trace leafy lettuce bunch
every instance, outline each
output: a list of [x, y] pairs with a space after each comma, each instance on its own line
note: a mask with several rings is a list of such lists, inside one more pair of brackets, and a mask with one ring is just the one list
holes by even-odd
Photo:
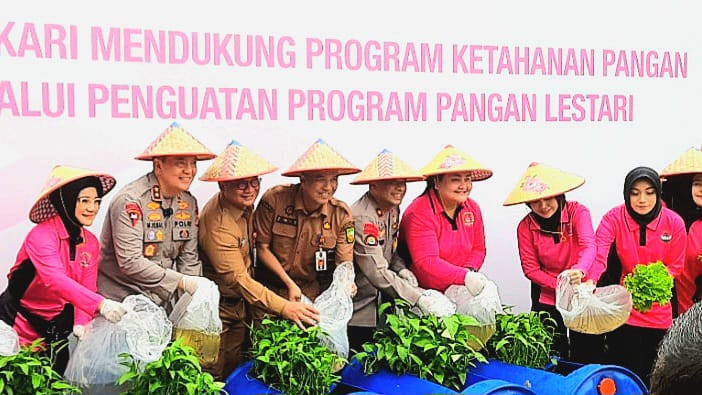
[[635, 310], [644, 313], [651, 309], [654, 302], [656, 302], [660, 305], [668, 304], [672, 296], [673, 278], [668, 271], [666, 266], [660, 261], [649, 264], [637, 264], [632, 273], [627, 274], [624, 280], [624, 285], [632, 295], [633, 306]]

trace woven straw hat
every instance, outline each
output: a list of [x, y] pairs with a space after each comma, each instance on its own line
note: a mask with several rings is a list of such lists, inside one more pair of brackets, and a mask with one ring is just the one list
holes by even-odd
[[173, 156], [195, 156], [197, 160], [208, 160], [214, 158], [216, 155], [208, 149], [199, 141], [174, 121], [168, 128], [164, 131], [139, 155], [134, 159], [143, 160], [152, 160], [156, 157]]
[[660, 177], [668, 177], [678, 175], [689, 174], [702, 173], [702, 152], [700, 149], [690, 148], [682, 155], [663, 169], [660, 173]]
[[508, 196], [503, 205], [508, 206], [520, 203], [526, 203], [535, 201], [560, 195], [573, 190], [584, 184], [584, 178], [560, 170], [543, 164], [534, 162], [530, 164], [526, 171], [515, 187]]
[[298, 158], [294, 164], [281, 175], [291, 177], [298, 176], [303, 173], [326, 170], [336, 170], [339, 175], [345, 175], [358, 173], [362, 170], [353, 165], [324, 141], [319, 139], [311, 145], [302, 156]]
[[110, 175], [85, 169], [57, 165], [52, 170], [38, 198], [30, 210], [29, 217], [32, 222], [37, 223], [43, 222], [59, 214], [50, 201], [49, 196], [52, 192], [63, 186], [81, 178], [89, 176], [94, 176], [99, 178], [103, 189], [103, 195], [107, 194], [116, 184], [115, 178]]
[[408, 182], [419, 181], [425, 179], [419, 172], [400, 159], [400, 158], [385, 148], [350, 184], [365, 184], [376, 181], [389, 180], [403, 180]]
[[237, 141], [233, 139], [227, 146], [223, 152], [217, 157], [200, 178], [203, 181], [231, 181], [248, 178], [270, 173], [278, 169], [265, 159], [242, 145]]
[[434, 175], [470, 171], [472, 174], [472, 181], [480, 181], [490, 178], [493, 174], [492, 170], [487, 169], [481, 164], [461, 151], [450, 145], [446, 145], [427, 165], [420, 169], [420, 173], [427, 177]]

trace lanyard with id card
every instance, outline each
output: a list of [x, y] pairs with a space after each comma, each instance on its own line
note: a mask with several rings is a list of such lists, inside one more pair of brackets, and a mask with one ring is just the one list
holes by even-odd
[[317, 272], [326, 271], [327, 269], [327, 253], [323, 250], [322, 246], [324, 242], [324, 238], [322, 234], [318, 234], [318, 241], [319, 249], [315, 253], [315, 267]]

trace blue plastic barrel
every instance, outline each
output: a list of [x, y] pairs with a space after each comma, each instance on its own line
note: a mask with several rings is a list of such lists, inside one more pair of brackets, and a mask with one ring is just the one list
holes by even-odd
[[502, 380], [492, 379], [487, 379], [468, 386], [460, 394], [473, 395], [535, 395], [535, 393], [526, 387]]
[[362, 366], [356, 359], [352, 359], [352, 361], [342, 372], [341, 383], [347, 386], [363, 391], [367, 391], [385, 395], [420, 395], [431, 394], [435, 395], [454, 394], [459, 393], [451, 389], [409, 374], [398, 375], [385, 369], [373, 374], [365, 375]]
[[647, 390], [641, 379], [628, 369], [614, 365], [591, 364], [587, 365], [571, 364], [575, 369], [567, 375], [560, 374], [540, 369], [536, 369], [510, 364], [495, 360], [490, 360], [487, 364], [479, 364], [469, 371], [467, 382], [469, 386], [485, 380], [502, 380], [528, 388], [538, 395], [599, 395], [604, 393], [615, 395], [648, 394]]
[[230, 395], [253, 395], [276, 394], [281, 394], [283, 393], [269, 386], [257, 379], [248, 375], [249, 372], [253, 366], [253, 361], [248, 361], [235, 369], [226, 380], [223, 390]]

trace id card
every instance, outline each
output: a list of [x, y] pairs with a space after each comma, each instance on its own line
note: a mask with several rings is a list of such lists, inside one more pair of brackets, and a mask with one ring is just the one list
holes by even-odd
[[315, 263], [316, 271], [325, 271], [327, 268], [327, 255], [325, 251], [319, 250], [315, 252]]

